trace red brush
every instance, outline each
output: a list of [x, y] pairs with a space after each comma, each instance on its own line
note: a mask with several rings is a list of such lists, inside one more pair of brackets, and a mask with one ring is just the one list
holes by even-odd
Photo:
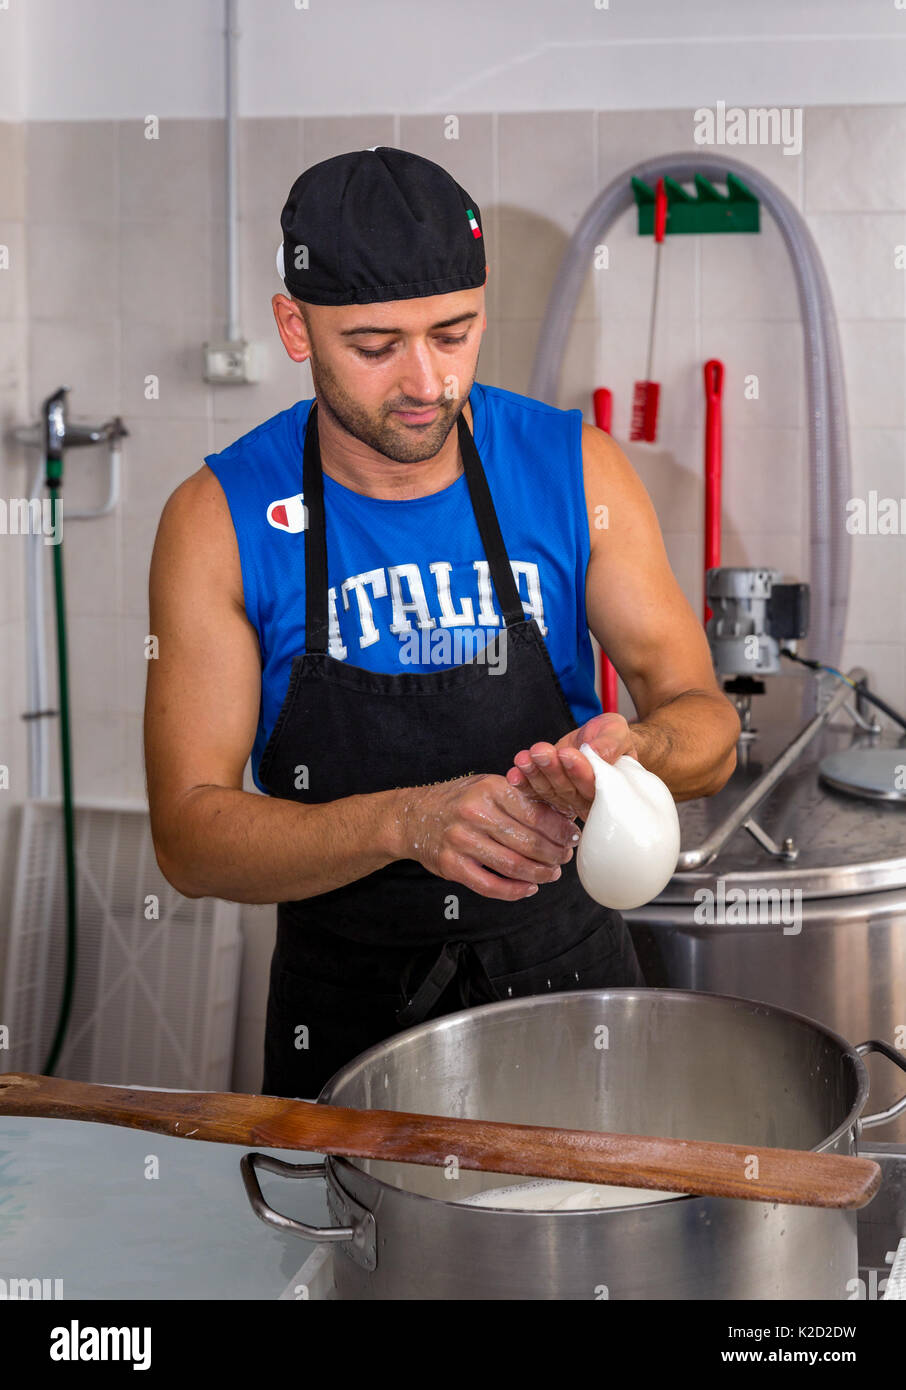
[[654, 221], [655, 257], [655, 271], [645, 381], [635, 382], [630, 437], [631, 441], [656, 441], [659, 384], [651, 380], [654, 336], [661, 250], [665, 235], [667, 215], [667, 200], [664, 179], [659, 178], [656, 191]]

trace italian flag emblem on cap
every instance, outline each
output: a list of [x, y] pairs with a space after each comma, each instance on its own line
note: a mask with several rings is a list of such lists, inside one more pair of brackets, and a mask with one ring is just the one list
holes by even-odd
[[482, 234], [472, 209], [467, 209], [467, 215], [471, 229], [475, 238], [481, 238]]
[[303, 503], [303, 494], [299, 494], [292, 497], [276, 500], [267, 507], [267, 519], [270, 525], [276, 529], [296, 534], [306, 529], [306, 509]]

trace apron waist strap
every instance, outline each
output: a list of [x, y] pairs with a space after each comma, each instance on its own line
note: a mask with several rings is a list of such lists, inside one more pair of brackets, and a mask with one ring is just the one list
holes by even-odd
[[423, 980], [407, 1003], [397, 1014], [397, 1022], [402, 1029], [423, 1021], [454, 979], [458, 981], [461, 1002], [464, 1008], [475, 1002], [486, 1003], [497, 1001], [500, 997], [470, 942], [466, 941], [446, 942]]

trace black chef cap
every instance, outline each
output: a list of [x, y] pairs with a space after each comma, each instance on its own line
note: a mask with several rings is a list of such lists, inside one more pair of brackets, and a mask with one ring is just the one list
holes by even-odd
[[443, 294], [484, 285], [486, 269], [480, 210], [474, 199], [438, 164], [405, 150], [381, 146], [331, 157], [309, 168], [295, 181], [281, 215], [283, 239], [276, 262], [288, 292], [303, 302], [320, 305], [360, 304]]

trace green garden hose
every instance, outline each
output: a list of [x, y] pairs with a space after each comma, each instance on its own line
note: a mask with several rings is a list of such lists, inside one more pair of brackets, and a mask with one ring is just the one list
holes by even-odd
[[66, 884], [66, 952], [64, 982], [54, 1037], [43, 1070], [44, 1075], [52, 1075], [60, 1056], [71, 1013], [75, 985], [77, 957], [77, 893], [75, 851], [67, 633], [63, 563], [62, 527], [57, 531], [58, 514], [62, 523], [62, 505], [59, 493], [62, 482], [62, 456], [47, 455], [46, 483], [50, 493], [52, 529], [56, 541], [53, 550], [59, 701], [59, 715]]

